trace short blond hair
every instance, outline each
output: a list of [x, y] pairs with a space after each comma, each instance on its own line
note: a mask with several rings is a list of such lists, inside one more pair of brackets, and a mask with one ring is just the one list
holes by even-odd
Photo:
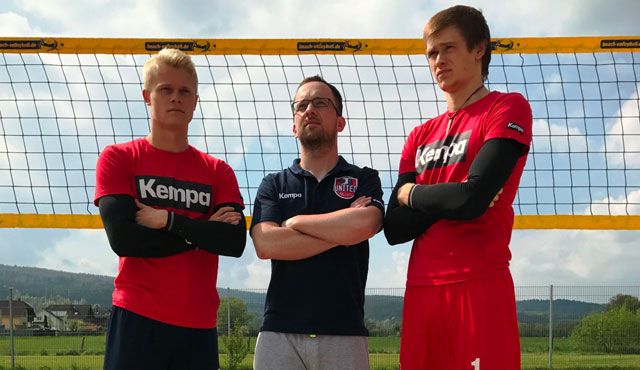
[[195, 66], [189, 55], [186, 54], [178, 49], [164, 48], [158, 53], [152, 56], [143, 66], [143, 71], [144, 89], [148, 90], [152, 88], [155, 82], [155, 78], [157, 75], [159, 66], [161, 63], [186, 72], [195, 79], [197, 92], [197, 88], [198, 80]]

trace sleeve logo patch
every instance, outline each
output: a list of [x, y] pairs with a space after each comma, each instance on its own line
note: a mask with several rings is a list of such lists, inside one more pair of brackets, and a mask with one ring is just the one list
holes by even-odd
[[512, 122], [510, 122], [507, 124], [507, 128], [510, 129], [514, 130], [522, 134], [524, 133], [524, 128], [517, 124]]

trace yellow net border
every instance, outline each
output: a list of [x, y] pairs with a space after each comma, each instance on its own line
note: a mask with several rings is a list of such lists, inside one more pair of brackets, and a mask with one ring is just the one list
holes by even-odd
[[[515, 215], [514, 229], [571, 229], [594, 230], [640, 230], [640, 216], [632, 215], [614, 216], [592, 215]], [[103, 228], [100, 217], [96, 215], [69, 215], [33, 214], [0, 214], [0, 228], [55, 228], [78, 229], [99, 229]], [[251, 222], [251, 216], [247, 216], [247, 229]]]
[[[241, 39], [141, 39], [129, 38], [125, 39], [109, 38], [49, 38], [21, 37], [19, 38], [0, 38], [0, 53], [48, 53], [71, 54], [145, 54], [154, 53], [165, 47], [176, 48], [195, 55], [237, 55], [241, 54], [268, 55], [324, 54], [352, 54], [413, 55], [425, 53], [422, 39]], [[608, 37], [555, 37], [533, 38], [509, 38], [491, 39], [495, 53], [523, 53], [527, 54], [601, 52], [640, 52], [640, 36], [610, 36]]]

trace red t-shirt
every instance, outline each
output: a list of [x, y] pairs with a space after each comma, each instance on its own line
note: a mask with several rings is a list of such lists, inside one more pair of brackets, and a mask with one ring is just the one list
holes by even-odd
[[[223, 203], [243, 204], [234, 172], [229, 165], [190, 146], [182, 153], [172, 153], [155, 148], [143, 138], [105, 147], [97, 161], [95, 204], [104, 195], [125, 194], [138, 199], [144, 198], [146, 203], [195, 219], [208, 219], [216, 205]], [[118, 271], [114, 284], [113, 304], [146, 317], [172, 325], [195, 328], [212, 328], [216, 326], [219, 298], [216, 288], [218, 264], [218, 256], [202, 250], [194, 250], [162, 258], [146, 258], [120, 257]]]
[[[465, 181], [471, 164], [485, 141], [495, 138], [511, 138], [529, 147], [532, 139], [532, 114], [529, 104], [521, 94], [492, 92], [485, 97], [454, 114], [446, 113], [432, 119], [414, 129], [407, 138], [401, 157], [399, 173], [417, 172], [417, 184], [432, 184]], [[499, 275], [507, 272], [511, 255], [509, 248], [514, 216], [512, 205], [526, 160], [526, 153], [517, 160], [516, 166], [504, 186], [498, 202], [480, 217], [467, 221], [457, 221], [441, 220], [433, 225], [414, 241], [408, 268], [407, 285], [437, 285]]]

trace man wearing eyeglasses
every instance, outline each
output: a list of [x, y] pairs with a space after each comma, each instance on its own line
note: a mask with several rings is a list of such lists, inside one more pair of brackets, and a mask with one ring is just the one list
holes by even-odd
[[266, 176], [259, 187], [255, 202], [250, 232], [259, 258], [271, 259], [272, 273], [265, 304], [264, 319], [256, 345], [253, 367], [258, 370], [337, 369], [369, 369], [367, 337], [368, 333], [364, 325], [364, 291], [367, 277], [369, 252], [368, 239], [380, 231], [383, 217], [382, 189], [377, 171], [366, 167], [362, 168], [350, 164], [338, 154], [337, 137], [347, 124], [342, 114], [342, 99], [339, 91], [320, 77], [314, 76], [305, 79], [299, 84], [292, 107], [294, 119], [293, 134], [301, 143], [300, 157], [287, 169]]

